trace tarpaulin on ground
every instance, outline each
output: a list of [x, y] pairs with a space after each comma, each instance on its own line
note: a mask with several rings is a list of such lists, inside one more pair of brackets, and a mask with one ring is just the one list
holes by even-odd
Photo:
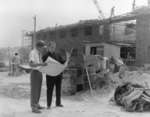
[[122, 85], [117, 87], [114, 94], [114, 99], [117, 105], [122, 106], [126, 111], [135, 112], [133, 111], [137, 112], [150, 111], [150, 91], [149, 89], [145, 89], [143, 86], [135, 84], [127, 83], [126, 83]]

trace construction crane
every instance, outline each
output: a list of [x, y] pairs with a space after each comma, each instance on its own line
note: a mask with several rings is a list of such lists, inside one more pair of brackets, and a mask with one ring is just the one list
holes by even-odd
[[101, 10], [97, 0], [93, 0], [93, 2], [95, 5], [99, 13], [99, 18], [102, 20], [105, 18]]

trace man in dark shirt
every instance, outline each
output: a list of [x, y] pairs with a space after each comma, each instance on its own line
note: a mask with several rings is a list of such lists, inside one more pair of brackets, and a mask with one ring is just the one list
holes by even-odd
[[[63, 107], [63, 105], [61, 103], [61, 87], [62, 77], [62, 73], [60, 73], [60, 74], [56, 76], [52, 76], [46, 75], [46, 79], [47, 93], [47, 108], [50, 109], [52, 101], [52, 96], [54, 87], [55, 85], [56, 91], [56, 106], [59, 107]], [[63, 64], [65, 63], [65, 61], [61, 55], [60, 57], [60, 54], [55, 52], [56, 47], [56, 43], [52, 41], [52, 43], [51, 41], [48, 47], [48, 51], [42, 58], [44, 63], [46, 61], [48, 57], [50, 57], [54, 59], [60, 63]]]

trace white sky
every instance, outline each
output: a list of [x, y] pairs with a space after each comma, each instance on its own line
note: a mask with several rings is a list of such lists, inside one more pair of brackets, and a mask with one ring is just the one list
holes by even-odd
[[[37, 30], [43, 28], [45, 28], [51, 26], [55, 26], [55, 24], [62, 25], [78, 22], [80, 20], [93, 19], [98, 18], [98, 12], [92, 0], [0, 0], [0, 48], [2, 47], [6, 47], [21, 46], [22, 32], [24, 30], [30, 31], [33, 30], [33, 17], [36, 13], [37, 17]], [[110, 10], [113, 5], [115, 5], [115, 10], [116, 14], [120, 14], [125, 13], [131, 11], [132, 5], [132, 1], [134, 0], [98, 0], [101, 9], [106, 17], [108, 17], [110, 13]], [[136, 0], [137, 7], [138, 6], [148, 5], [147, 4], [147, 0]]]

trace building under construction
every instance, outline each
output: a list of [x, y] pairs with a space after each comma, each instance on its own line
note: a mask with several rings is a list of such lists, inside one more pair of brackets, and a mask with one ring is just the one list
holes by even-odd
[[[129, 56], [136, 61], [137, 64], [142, 64], [149, 63], [150, 61], [150, 53], [149, 34], [150, 15], [149, 11], [150, 9], [147, 7], [143, 7], [145, 8], [138, 9], [133, 12], [122, 15], [109, 18], [102, 20], [87, 20], [76, 22], [78, 23], [62, 26], [51, 27], [40, 30], [36, 32], [36, 39], [39, 40], [49, 41], [52, 40], [56, 41], [58, 48], [61, 48], [69, 50], [73, 48], [77, 51], [82, 52], [85, 54], [101, 54], [105, 56], [103, 51], [107, 51], [103, 49], [105, 48], [100, 44], [105, 43], [110, 45], [120, 47], [117, 49], [120, 49], [118, 54], [117, 57], [119, 57], [123, 59], [125, 59]], [[112, 54], [116, 53], [115, 48]], [[108, 53], [105, 55], [109, 55]], [[108, 49], [112, 50], [111, 48]]]
[[[61, 48], [69, 50], [73, 48], [77, 51], [86, 54], [101, 54], [105, 56], [104, 54], [106, 50], [104, 50], [104, 46], [101, 46], [102, 43], [104, 43], [115, 46], [119, 47], [120, 50], [116, 52], [119, 52], [117, 56], [125, 60], [128, 56], [136, 61], [137, 64], [142, 64], [149, 63], [150, 61], [150, 38], [149, 40], [150, 34], [149, 26], [150, 22], [150, 11], [149, 13], [150, 8], [148, 7], [144, 7], [139, 9], [133, 11], [133, 12], [118, 16], [101, 20], [87, 20], [76, 22], [78, 23], [62, 26], [51, 27], [40, 30], [36, 32], [36, 39], [39, 40], [49, 41], [52, 40], [56, 41], [58, 48]], [[116, 53], [115, 48], [112, 54]], [[109, 55], [108, 53], [105, 55]]]
[[[84, 77], [85, 69], [84, 70], [85, 65], [85, 61], [83, 55], [101, 55], [106, 57], [110, 57], [113, 56], [117, 58], [121, 58], [125, 63], [129, 65], [133, 64], [140, 65], [149, 64], [150, 62], [150, 11], [149, 13], [150, 9], [149, 7], [142, 7], [144, 8], [137, 9], [132, 12], [124, 14], [125, 15], [116, 16], [109, 18], [101, 20], [88, 20], [80, 21], [76, 23], [63, 26], [59, 26], [46, 28], [38, 31], [36, 33], [36, 40], [43, 40], [47, 42], [54, 40], [57, 44], [57, 50], [64, 49], [68, 51], [72, 50], [73, 49], [70, 65], [70, 70], [68, 71], [71, 75], [69, 79], [70, 80], [68, 84], [66, 85], [62, 85], [68, 87], [69, 84], [70, 86], [75, 88], [67, 88], [68, 90], [73, 89], [77, 89], [73, 91], [73, 92], [79, 89], [80, 91], [80, 86], [87, 86], [82, 84], [86, 84]], [[33, 33], [27, 35], [28, 37], [29, 35], [32, 40], [32, 45], [33, 43]], [[92, 83], [92, 78], [91, 81]]]

